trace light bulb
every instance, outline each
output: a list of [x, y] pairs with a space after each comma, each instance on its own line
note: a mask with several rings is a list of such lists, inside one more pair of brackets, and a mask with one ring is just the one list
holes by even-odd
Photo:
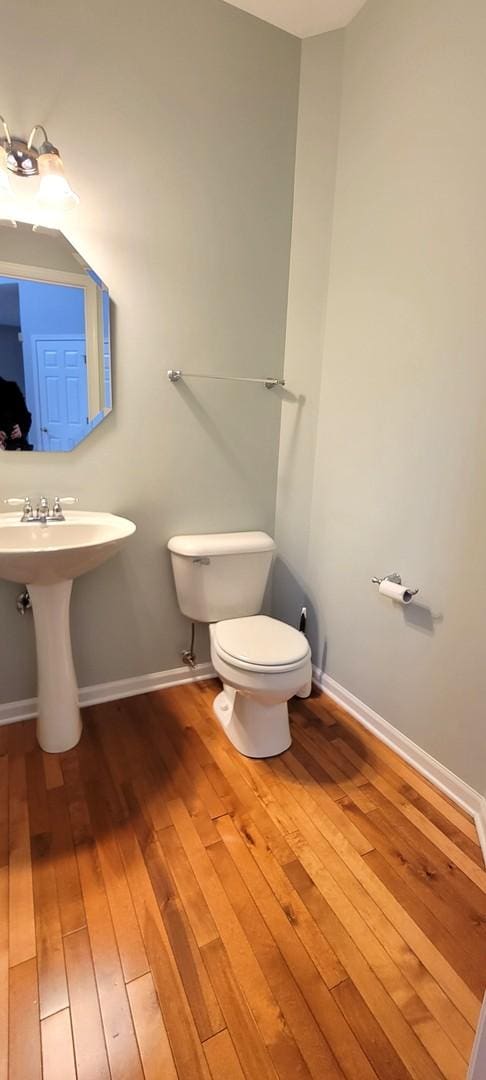
[[7, 160], [7, 152], [4, 146], [0, 144], [0, 200], [9, 200], [13, 198], [13, 194], [8, 173]]
[[40, 204], [47, 209], [69, 210], [78, 204], [79, 198], [72, 190], [65, 176], [63, 164], [58, 152], [50, 152], [39, 153], [38, 162], [38, 167], [40, 182], [37, 198]]

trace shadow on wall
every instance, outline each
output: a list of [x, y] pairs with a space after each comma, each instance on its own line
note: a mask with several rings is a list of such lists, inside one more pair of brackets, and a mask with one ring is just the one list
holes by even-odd
[[416, 629], [426, 634], [431, 635], [435, 633], [436, 624], [443, 622], [444, 618], [443, 614], [434, 614], [429, 607], [414, 600], [412, 603], [403, 606], [403, 613], [404, 621], [407, 625]]
[[[272, 615], [298, 629], [303, 606], [307, 612], [306, 636], [311, 647], [313, 664], [320, 672], [325, 672], [326, 668], [328, 645], [325, 637], [321, 652], [319, 648], [319, 639], [322, 633], [318, 612], [302, 582], [291, 570], [286, 562], [278, 554], [274, 563], [272, 578]], [[434, 635], [437, 625], [444, 621], [443, 613], [435, 613], [426, 604], [415, 601], [407, 605], [400, 605], [405, 625], [426, 635]]]
[[327, 650], [327, 642], [323, 646], [322, 656], [317, 656], [317, 651], [319, 636], [318, 616], [312, 600], [301, 582], [293, 573], [281, 557], [277, 555], [273, 566], [272, 585], [272, 612], [274, 616], [299, 629], [302, 608], [306, 607], [307, 615], [306, 636], [311, 647], [313, 664], [320, 670], [325, 670]]
[[[242, 435], [241, 411], [228, 412], [234, 405], [227, 405], [223, 411], [221, 400], [217, 403], [214, 397], [214, 415], [210, 413], [199, 395], [182, 380], [174, 385], [174, 393], [178, 394], [193, 415], [197, 423], [199, 431], [203, 432], [212, 443], [219, 457], [228, 463], [233, 472], [246, 487], [249, 492], [253, 494], [255, 483], [255, 476], [252, 464], [244, 452], [235, 452], [233, 447], [234, 423], [239, 422], [239, 433], [240, 439], [235, 440], [238, 446]], [[257, 412], [255, 419], [255, 428], [264, 423], [261, 414]], [[247, 401], [245, 408], [249, 410], [251, 402]], [[272, 422], [270, 413], [268, 419]]]

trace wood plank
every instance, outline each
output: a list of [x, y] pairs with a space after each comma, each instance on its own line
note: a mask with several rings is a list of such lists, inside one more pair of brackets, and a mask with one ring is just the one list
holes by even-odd
[[[443, 794], [417, 773], [410, 774], [410, 768], [395, 755], [392, 768], [390, 763], [385, 763], [375, 752], [359, 746], [355, 737], [351, 745], [342, 736], [331, 740], [330, 745], [339, 749], [342, 755], [364, 780], [372, 784], [377, 776], [387, 785], [387, 797], [398, 806], [408, 803], [412, 804], [427, 818], [432, 821], [452, 840], [484, 868], [479, 839], [474, 821], [459, 807], [450, 803]], [[357, 744], [362, 753], [356, 751]]]
[[[280, 951], [272, 941], [272, 937], [251, 896], [244, 884], [222, 843], [210, 847], [209, 854], [227, 895], [260, 965], [261, 969], [280, 1008], [286, 1023], [300, 1051], [301, 1059], [298, 1063], [299, 1075], [318, 1076], [324, 1067], [328, 1076], [342, 1075], [314, 1016], [308, 1008], [297, 981], [295, 971], [290, 972]], [[280, 1063], [274, 1060], [279, 1076], [287, 1062]]]
[[188, 1006], [182, 1009], [177, 1006], [181, 998], [181, 988], [176, 983], [177, 991], [175, 995], [171, 991], [174, 984], [168, 976], [170, 965], [170, 955], [169, 947], [162, 934], [162, 926], [147, 913], [145, 924], [145, 937], [148, 955], [151, 959], [151, 969], [165, 1023], [169, 1036], [178, 1074], [183, 1077], [187, 1075], [195, 1080], [207, 1080], [209, 1074], [201, 1046], [197, 1039], [197, 1034], [193, 1017]]
[[[481, 1000], [484, 984], [484, 971], [476, 965], [472, 967], [459, 942], [442, 924], [396, 872], [379, 851], [375, 850], [363, 858], [387, 892], [382, 894], [397, 902], [405, 920], [408, 915], [430, 943], [443, 957], [477, 999]], [[477, 1006], [473, 1006], [469, 1013], [470, 1024], [475, 1015]]]
[[10, 762], [9, 775], [10, 779], [9, 794], [9, 963], [13, 968], [36, 955], [36, 945], [31, 858], [25, 760], [23, 756], [15, 756]]
[[61, 926], [52, 847], [51, 826], [42, 751], [37, 747], [26, 755], [26, 777], [30, 834], [32, 874], [40, 1009], [40, 1020], [69, 1006], [61, 932]]
[[[216, 818], [226, 812], [223, 803], [209, 780], [195, 753], [191, 752], [195, 739], [180, 726], [178, 719], [178, 691], [169, 689], [163, 696], [163, 721], [174, 749], [185, 770], [190, 778], [193, 788], [197, 793], [206, 811], [211, 818]], [[160, 696], [157, 700], [159, 705], [162, 701]]]
[[204, 808], [201, 800], [184, 765], [167, 734], [164, 713], [165, 707], [158, 695], [150, 695], [140, 699], [134, 699], [133, 708], [140, 711], [133, 716], [139, 715], [141, 709], [144, 716], [162, 764], [163, 773], [170, 777], [170, 784], [173, 789], [172, 796], [182, 796], [192, 815], [199, 812]]
[[[288, 1077], [305, 1074], [302, 1058], [282, 1016], [280, 1009], [256, 959], [253, 951], [234, 912], [186, 807], [182, 800], [174, 800], [169, 805], [171, 816], [181, 841], [217, 927], [237, 982], [244, 994], [266, 1049], [262, 1059], [262, 1078], [273, 1076], [275, 1071], [270, 1062], [270, 1054], [279, 1075]], [[215, 987], [222, 1011], [240, 1057], [239, 1037], [230, 1023], [219, 990]], [[215, 947], [210, 955], [215, 955], [219, 965], [222, 952]], [[205, 963], [212, 943], [202, 949]], [[218, 969], [215, 960], [216, 973], [211, 970], [210, 974], [214, 987]], [[230, 987], [223, 984], [228, 992], [230, 1003], [233, 999]]]
[[[243, 820], [237, 813], [231, 820], [247, 847], [278, 901], [285, 916], [306, 949], [326, 985], [330, 988], [346, 978], [345, 970], [294, 888], [262, 836], [252, 820]], [[221, 819], [219, 832], [224, 828], [225, 819]], [[231, 845], [231, 833], [229, 830], [227, 840]]]
[[177, 1080], [177, 1072], [166, 1029], [164, 1024], [151, 974], [147, 973], [127, 985], [127, 989], [141, 1057], [145, 1080]]
[[[282, 863], [294, 857], [281, 829], [286, 828], [290, 831], [296, 826], [290, 822], [286, 807], [279, 807], [274, 800], [260, 797], [257, 786], [245, 767], [245, 760], [233, 750], [221, 731], [205, 719], [206, 711], [200, 683], [187, 686], [187, 692], [193, 696], [199, 708], [199, 732], [205, 744], [213, 755], [225, 778], [231, 787], [231, 795], [223, 800], [230, 815], [237, 811], [243, 815], [248, 810], [264, 838], [269, 842], [276, 856]], [[280, 825], [276, 824], [268, 811], [270, 807]]]
[[123, 975], [100, 866], [94, 847], [84, 842], [76, 850], [90, 942], [110, 1068], [112, 1077], [134, 1080], [141, 1080], [142, 1073]]
[[[348, 867], [385, 914], [436, 981], [451, 999], [470, 1025], [474, 1028], [478, 1013], [478, 1004], [469, 988], [451, 967], [447, 959], [421, 929], [388, 891], [382, 887], [374, 874], [370, 874], [362, 859], [360, 859], [337, 830], [329, 827], [333, 823], [328, 823], [327, 835], [330, 842]], [[203, 720], [202, 725], [203, 738], [211, 748], [226, 776], [232, 779], [235, 768], [229, 760], [228, 752], [220, 750], [221, 735], [212, 733]], [[267, 830], [266, 837], [275, 854], [284, 865], [288, 857], [282, 849], [280, 843], [275, 844]], [[286, 806], [290, 800], [286, 799]]]
[[217, 685], [209, 681], [85, 709], [82, 741], [67, 754], [48, 756], [38, 749], [31, 720], [0, 731], [0, 1080], [40, 1078], [42, 1044], [45, 1077], [85, 1080], [141, 1080], [142, 1075], [163, 1080], [220, 1080], [224, 1077], [295, 1080], [336, 1076], [343, 1080], [463, 1080], [486, 980], [482, 959], [486, 934], [486, 905], [477, 834], [470, 818], [323, 694], [289, 704], [295, 742], [282, 759], [255, 761], [237, 754], [211, 712]]
[[399, 791], [404, 784], [411, 787], [433, 805], [472, 840], [477, 842], [477, 830], [470, 815], [388, 747], [371, 734], [357, 721], [341, 710], [339, 715], [340, 731], [336, 733], [337, 743], [342, 751], [352, 762], [352, 758], [348, 752], [351, 748], [362, 760], [380, 770], [387, 780]]
[[8, 866], [3, 865], [0, 869], [0, 1080], [7, 1080], [8, 1074], [8, 1031], [9, 1009], [9, 967], [8, 944]]
[[394, 785], [378, 771], [365, 762], [360, 765], [361, 760], [352, 749], [346, 748], [347, 757], [361, 767], [376, 792], [380, 793], [383, 798], [376, 797], [377, 805], [383, 807], [383, 799], [390, 808], [394, 807], [401, 818], [404, 826], [410, 823], [421, 835], [422, 839], [442, 853], [444, 861], [451, 860], [477, 887], [483, 894], [486, 890], [486, 871], [460, 847], [414, 804], [406, 798], [403, 787], [397, 791]]
[[[394, 805], [381, 793], [377, 793], [375, 810], [367, 817], [382, 817], [386, 819], [388, 829], [390, 823], [395, 833], [399, 835], [400, 842], [404, 841], [431, 864], [434, 873], [435, 867], [443, 876], [444, 881], [439, 890], [442, 896], [447, 896], [454, 910], [462, 913], [469, 930], [472, 923], [473, 930], [481, 936], [483, 945], [486, 945], [486, 897], [476, 884], [471, 882], [460, 867], [459, 862], [446, 857], [441, 849], [425, 835], [423, 830], [409, 820], [408, 815]], [[465, 853], [461, 850], [461, 856]]]
[[213, 1080], [245, 1080], [243, 1071], [232, 1041], [228, 1031], [225, 1029], [205, 1042], [204, 1049]]
[[218, 937], [218, 931], [195, 876], [178, 837], [175, 828], [171, 826], [158, 832], [158, 838], [170, 867], [171, 873], [192, 929], [197, 945], [201, 947]]
[[42, 751], [37, 747], [25, 755], [26, 771], [26, 783], [28, 804], [30, 836], [34, 836], [48, 833], [50, 826], [46, 786], [42, 758]]
[[[264, 1044], [260, 1038], [253, 1019], [237, 983], [229, 957], [221, 941], [217, 939], [203, 947], [202, 952], [206, 966], [219, 1001], [230, 1033], [246, 1076], [262, 1078], [276, 1075], [268, 1058]], [[303, 1076], [300, 1070], [293, 1075]]]
[[[436, 858], [428, 849], [426, 839], [421, 846], [421, 836], [409, 836], [406, 828], [403, 832], [395, 815], [385, 816], [381, 808], [363, 817], [352, 804], [343, 804], [343, 808], [367, 835], [371, 846], [379, 850], [389, 863], [438, 919], [461, 944], [471, 966], [474, 967], [486, 945], [486, 924], [481, 926], [481, 919], [486, 917], [486, 903], [478, 910], [468, 905], [452, 878], [455, 869], [449, 864], [443, 865], [439, 851]], [[469, 896], [473, 900], [473, 888], [469, 889]]]
[[409, 1080], [410, 1074], [396, 1052], [368, 1007], [351, 980], [347, 979], [331, 990], [333, 996], [359, 1041], [379, 1077], [388, 1080]]
[[296, 714], [301, 716], [305, 719], [306, 725], [314, 725], [320, 732], [323, 727], [325, 732], [332, 738], [332, 731], [329, 735], [328, 729], [332, 729], [337, 730], [338, 718], [333, 713], [332, 707], [335, 703], [326, 695], [313, 686], [311, 694], [308, 698], [304, 699], [293, 698], [290, 703], [290, 712], [293, 718]]
[[69, 764], [63, 758], [63, 771], [72, 829], [77, 838], [76, 855], [98, 992], [106, 1044], [112, 1078], [137, 1080], [142, 1078], [142, 1070], [114, 931], [100, 863], [92, 834], [92, 827], [83, 785], [80, 778], [77, 752], [70, 752]]
[[8, 753], [11, 759], [17, 756], [24, 756], [36, 748], [35, 724], [35, 720], [28, 720], [26, 721], [20, 721], [7, 725], [8, 741]]
[[325, 897], [319, 869], [316, 865], [311, 850], [300, 844], [301, 856], [285, 868], [291, 880], [300, 893], [307, 906], [321, 926], [347, 970], [351, 979], [397, 1054], [413, 1077], [425, 1080], [442, 1080], [443, 1075], [419, 1042], [399, 1008], [386, 991], [381, 982], [368, 964], [354, 941]]
[[8, 829], [9, 815], [9, 762], [7, 754], [0, 756], [0, 868], [8, 865], [9, 857], [9, 833]]
[[99, 783], [87, 783], [86, 788], [86, 797], [96, 844], [96, 850], [110, 911], [125, 981], [128, 982], [139, 977], [148, 971], [149, 966], [132, 899], [116, 839], [116, 823], [111, 820], [108, 807], [104, 797], [104, 790]]
[[87, 930], [83, 928], [68, 935], [64, 940], [65, 958], [68, 982], [77, 1074], [78, 1080], [110, 1080], [110, 1075], [90, 947]]
[[51, 834], [51, 855], [55, 874], [62, 934], [70, 934], [86, 926], [86, 918], [79, 879], [79, 875], [70, 826], [68, 807], [64, 787], [59, 787], [48, 791], [48, 800]]
[[[374, 808], [373, 802], [361, 789], [366, 778], [362, 778], [359, 773], [355, 774], [362, 781], [358, 784], [348, 776], [352, 767], [345, 757], [334, 751], [334, 743], [314, 740], [308, 737], [305, 731], [294, 724], [293, 730], [294, 738], [292, 749], [293, 755], [299, 759], [318, 783], [325, 788], [327, 795], [332, 793], [336, 801], [348, 794], [365, 813]], [[335, 757], [340, 762], [336, 765]], [[345, 771], [339, 766], [345, 766]]]
[[[343, 894], [366, 921], [367, 928], [373, 932], [377, 942], [384, 946], [393, 964], [384, 961], [383, 954], [380, 963], [376, 943], [365, 933], [359, 933], [360, 949], [378, 973], [383, 983], [398, 1002], [402, 993], [407, 1003], [402, 1012], [410, 1017], [414, 1027], [414, 1013], [420, 1014], [419, 997], [426, 1008], [427, 1027], [422, 1024], [421, 1038], [426, 1046], [433, 1037], [434, 1052], [443, 1054], [449, 1062], [455, 1060], [457, 1069], [462, 1068], [455, 1050], [467, 1061], [471, 1050], [473, 1032], [462, 1016], [453, 1006], [438, 984], [418, 961], [415, 955], [373, 899], [351, 873], [340, 857], [340, 844], [336, 844], [338, 853], [324, 846], [313, 825], [303, 817], [300, 824], [314, 851], [330, 872]], [[438, 1032], [433, 1022], [433, 1016], [445, 1034]], [[410, 992], [412, 987], [416, 991], [417, 997]]]
[[55, 874], [51, 853], [51, 838], [49, 832], [32, 837], [31, 844], [35, 919], [40, 1010], [41, 1019], [68, 1007], [69, 1003], [64, 958]]
[[475, 834], [474, 840], [455, 824], [430, 802], [417, 793], [412, 787], [406, 786], [402, 791], [408, 801], [412, 803], [421, 814], [429, 819], [438, 828], [458, 847], [482, 868], [484, 869], [485, 864], [476, 829], [473, 824], [472, 828]]
[[9, 1080], [42, 1080], [40, 1027], [36, 961], [34, 957], [10, 968], [9, 1023]]
[[127, 803], [130, 808], [132, 825], [138, 840], [162, 917], [173, 954], [176, 960], [198, 1033], [202, 1042], [224, 1027], [221, 1013], [188, 920], [176, 890], [161, 848], [145, 817], [130, 785], [125, 785], [124, 790]]
[[[300, 812], [299, 822], [302, 833], [291, 840], [292, 845], [334, 912], [338, 917], [359, 950], [380, 980], [390, 996], [390, 1004], [394, 1001], [403, 1017], [410, 1025], [410, 1035], [412, 1031], [446, 1075], [460, 1076], [464, 1062], [446, 1034], [440, 1027], [423, 1001], [419, 1000], [412, 987], [382, 945], [381, 938], [387, 931], [387, 923], [375, 907], [369, 909], [374, 918], [374, 934], [362, 917], [360, 909], [360, 893], [354, 898], [355, 889], [351, 878], [344, 874], [343, 881], [350, 884], [354, 904], [343, 891], [328, 869], [328, 852], [316, 827], [306, 813]], [[284, 764], [280, 762], [271, 762], [270, 768], [285, 779], [286, 770]], [[423, 1067], [420, 1063], [421, 1053], [413, 1040], [409, 1040], [410, 1050], [414, 1050], [416, 1067]], [[301, 803], [312, 813], [312, 801], [305, 792], [298, 796]], [[292, 784], [288, 782], [288, 796], [292, 799]], [[351, 969], [345, 964], [350, 975]]]
[[319, 821], [323, 822], [324, 832], [327, 827], [327, 822], [331, 821], [341, 834], [360, 855], [365, 854], [373, 848], [366, 836], [352, 823], [342, 809], [340, 803], [335, 803], [317, 783], [313, 782], [311, 776], [292, 752], [288, 751], [279, 758], [280, 762], [288, 766], [289, 771], [303, 780], [303, 786], [310, 792], [315, 803]]
[[157, 831], [171, 826], [171, 822], [167, 807], [167, 801], [163, 791], [160, 788], [156, 778], [145, 771], [143, 774], [137, 774], [130, 780], [138, 800], [144, 807], [144, 812], [150, 821], [154, 830]]
[[41, 1021], [41, 1027], [43, 1080], [76, 1080], [76, 1073], [69, 1007]]
[[42, 752], [42, 757], [45, 781], [47, 790], [52, 790], [63, 785], [64, 781], [62, 772], [60, 755], [51, 753]]
[[[435, 979], [443, 988], [459, 1010], [472, 1026], [476, 1025], [478, 1004], [468, 989], [439, 952], [426, 937], [370, 871], [364, 859], [360, 857], [341, 835], [328, 826], [327, 831], [327, 841], [377, 904], [389, 921], [393, 924]], [[303, 804], [307, 806], [311, 816], [305, 813], [300, 816], [300, 824], [311, 844], [320, 847], [326, 838], [323, 834], [319, 837], [312, 820], [315, 815], [313, 804], [304, 789], [293, 788], [286, 774], [285, 766], [281, 761], [278, 765], [271, 761], [269, 767], [276, 772], [280, 771], [289, 799], [293, 799], [292, 789]], [[322, 857], [327, 861], [328, 855], [325, 850]]]
[[177, 966], [171, 950], [167, 934], [140, 848], [130, 823], [126, 822], [118, 831], [117, 837], [132, 895], [164, 1021], [173, 1052], [179, 1076], [190, 1076], [192, 1080], [207, 1080], [209, 1073]]
[[[328, 1076], [343, 1074], [374, 1080], [375, 1075], [324, 983], [316, 979], [316, 970], [309, 955], [300, 942], [292, 926], [252, 858], [243, 841], [228, 818], [221, 818], [217, 824], [225, 847], [214, 845], [210, 850], [210, 855], [277, 1000], [312, 1075], [320, 1078], [324, 1067]], [[273, 935], [277, 949], [269, 950], [269, 939]]]

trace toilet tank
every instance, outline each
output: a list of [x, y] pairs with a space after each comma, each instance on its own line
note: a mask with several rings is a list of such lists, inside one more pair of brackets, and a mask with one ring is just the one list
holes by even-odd
[[264, 532], [239, 532], [180, 536], [172, 537], [168, 542], [180, 610], [192, 621], [209, 623], [256, 614], [260, 612], [276, 546], [272, 538]]

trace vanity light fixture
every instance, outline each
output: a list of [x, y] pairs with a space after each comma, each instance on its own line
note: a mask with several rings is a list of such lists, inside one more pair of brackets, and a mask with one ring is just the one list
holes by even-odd
[[[49, 140], [46, 130], [42, 125], [35, 125], [28, 139], [11, 135], [6, 120], [0, 114], [0, 124], [3, 129], [3, 136], [0, 136], [0, 199], [10, 198], [14, 195], [8, 175], [9, 171], [20, 177], [28, 177], [39, 176], [40, 180], [37, 196], [39, 203], [46, 209], [68, 210], [77, 205], [79, 199], [70, 186], [65, 175], [63, 163], [58, 150]], [[34, 141], [38, 132], [43, 136], [40, 145], [35, 145]]]

